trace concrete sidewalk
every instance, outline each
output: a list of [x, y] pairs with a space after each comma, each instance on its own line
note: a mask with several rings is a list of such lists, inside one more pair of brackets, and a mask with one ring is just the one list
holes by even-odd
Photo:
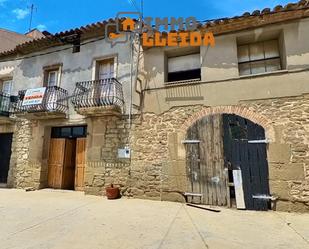
[[105, 248], [130, 249], [141, 249], [156, 248], [176, 249], [229, 248], [251, 248], [309, 248], [309, 214], [294, 214], [274, 212], [258, 212], [223, 209], [221, 213], [215, 213], [186, 206], [180, 203], [176, 203], [129, 199], [123, 198], [119, 200], [109, 201], [102, 197], [86, 196], [79, 192], [44, 190], [32, 192], [26, 192], [19, 190], [0, 189], [0, 249], [7, 249], [101, 249]]

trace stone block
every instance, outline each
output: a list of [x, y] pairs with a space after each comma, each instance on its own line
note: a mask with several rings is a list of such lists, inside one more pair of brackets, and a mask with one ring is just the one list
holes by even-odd
[[305, 178], [304, 164], [300, 163], [295, 163], [291, 164], [269, 164], [269, 179], [272, 180], [292, 181], [293, 180], [304, 180]]
[[185, 198], [179, 193], [162, 193], [162, 201], [166, 201], [177, 202], [185, 203]]
[[169, 133], [168, 136], [168, 145], [170, 160], [176, 160], [177, 158], [177, 153], [178, 155], [177, 151], [178, 147], [177, 140], [177, 133]]
[[104, 192], [102, 187], [98, 187], [86, 186], [84, 190], [85, 194], [88, 195], [94, 195], [101, 196], [105, 193]]
[[92, 141], [91, 146], [94, 147], [102, 147], [104, 144], [105, 140], [104, 135], [96, 135], [92, 137]]
[[134, 196], [139, 196], [140, 197], [144, 195], [144, 191], [142, 189], [134, 188], [136, 187], [130, 189], [130, 193]]
[[186, 174], [186, 161], [184, 160], [179, 160], [175, 161], [172, 161], [169, 166], [168, 169], [168, 174], [173, 176], [185, 176]]
[[90, 147], [92, 148], [88, 148], [87, 153], [87, 160], [90, 161], [100, 161], [101, 159], [101, 147]]
[[290, 188], [287, 181], [275, 181], [271, 180], [269, 181], [270, 191], [271, 195], [273, 195], [281, 198], [290, 199], [291, 197], [289, 193], [290, 193]]
[[181, 176], [177, 175], [179, 176], [171, 176], [167, 179], [169, 180], [164, 181], [164, 183], [168, 184], [169, 188], [169, 190], [174, 190], [185, 191], [187, 190], [188, 180], [187, 176]]
[[307, 213], [309, 212], [309, 206], [304, 203], [295, 202], [279, 201], [276, 204], [276, 211], [288, 212], [292, 212]]
[[268, 160], [269, 162], [278, 163], [287, 163], [290, 161], [291, 157], [291, 145], [287, 144], [271, 143], [270, 143], [268, 147]]
[[152, 191], [150, 192], [146, 192], [145, 195], [147, 197], [156, 198], [160, 197], [160, 192]]
[[99, 120], [97, 120], [93, 122], [93, 127], [92, 125], [93, 133], [94, 135], [99, 134], [104, 134], [106, 130], [106, 123]]

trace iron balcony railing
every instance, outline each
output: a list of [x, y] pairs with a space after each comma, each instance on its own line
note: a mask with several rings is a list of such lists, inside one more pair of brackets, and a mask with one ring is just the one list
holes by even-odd
[[6, 93], [4, 93], [0, 91], [0, 115], [3, 116], [7, 116], [7, 117], [9, 116], [10, 106], [11, 106], [10, 95]]
[[124, 105], [123, 95], [122, 84], [114, 78], [109, 78], [107, 79], [90, 81], [80, 82], [76, 83], [76, 87], [74, 93], [74, 97], [72, 98], [72, 102], [75, 108], [76, 109], [93, 107], [110, 106], [115, 106], [120, 108]]
[[21, 113], [28, 112], [26, 113], [45, 112], [51, 112], [66, 113], [68, 110], [68, 91], [57, 86], [52, 86], [50, 87], [46, 87], [46, 90], [41, 104], [31, 105], [24, 106], [23, 103], [24, 98], [26, 91], [27, 90], [23, 90], [19, 91], [18, 95], [14, 102], [12, 102], [12, 105], [13, 113]]

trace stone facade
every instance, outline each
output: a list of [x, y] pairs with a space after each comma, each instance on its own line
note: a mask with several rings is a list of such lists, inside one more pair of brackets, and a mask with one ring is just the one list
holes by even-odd
[[[63, 117], [46, 117], [42, 120], [32, 120], [13, 116], [9, 129], [0, 126], [0, 132], [14, 132], [8, 186], [18, 188], [32, 188], [37, 189], [47, 187], [48, 171], [48, 155], [52, 127], [83, 125], [87, 125], [87, 138], [85, 180], [85, 194], [104, 195], [105, 187], [111, 184], [120, 185], [122, 194], [129, 197], [145, 198], [159, 200], [183, 201], [183, 197], [176, 192], [188, 191], [188, 184], [185, 146], [180, 142], [185, 139], [187, 130], [198, 120], [208, 115], [225, 113], [236, 114], [260, 125], [265, 129], [267, 138], [270, 142], [268, 146], [269, 178], [271, 194], [280, 197], [277, 206], [278, 210], [308, 211], [309, 195], [309, 100], [307, 79], [309, 74], [308, 19], [308, 10], [302, 7], [308, 4], [301, 3], [291, 9], [277, 10], [273, 13], [266, 12], [215, 23], [209, 28], [217, 35], [215, 48], [200, 47], [201, 71], [201, 82], [176, 82], [167, 85], [167, 56], [179, 55], [173, 48], [151, 48], [143, 50], [136, 76], [132, 77], [131, 47], [130, 43], [120, 43], [111, 48], [108, 42], [100, 40], [83, 44], [79, 53], [60, 49], [64, 44], [60, 44], [47, 48], [30, 45], [29, 51], [23, 51], [29, 56], [15, 62], [0, 62], [0, 78], [13, 78], [12, 95], [17, 95], [18, 91], [42, 86], [44, 79], [44, 68], [61, 64], [61, 88], [67, 90], [70, 97], [74, 94], [75, 82], [96, 80], [98, 61], [114, 58], [114, 77], [122, 84], [124, 105], [123, 110], [103, 110], [102, 106], [82, 109], [79, 114], [71, 104]], [[265, 74], [240, 77], [239, 72], [237, 46], [239, 40], [254, 42], [268, 38], [269, 34], [274, 34], [271, 39], [278, 39], [282, 68], [283, 70]], [[88, 26], [81, 40], [89, 41], [90, 37], [99, 37], [98, 25]], [[118, 159], [118, 149], [128, 147], [132, 150], [131, 159]], [[34, 48], [48, 53], [38, 57], [33, 56]], [[180, 48], [179, 54], [196, 53], [195, 49], [186, 51]], [[127, 114], [134, 112], [131, 126]], [[131, 80], [138, 77], [135, 86]], [[100, 25], [100, 31], [104, 31], [104, 25]], [[31, 118], [39, 118], [39, 114]]]
[[[97, 137], [101, 141], [105, 141], [100, 145], [101, 161], [99, 157], [96, 161], [88, 161], [86, 177], [86, 193], [99, 194], [104, 194], [104, 187], [112, 183], [121, 186], [124, 195], [144, 198], [181, 201], [183, 197], [172, 191], [186, 191], [187, 181], [185, 155], [181, 140], [185, 138], [186, 128], [203, 116], [218, 113], [233, 113], [249, 119], [263, 126], [270, 141], [268, 148], [268, 155], [271, 193], [279, 198], [277, 205], [277, 210], [284, 210], [303, 211], [308, 210], [309, 196], [309, 156], [308, 152], [309, 110], [309, 94], [296, 97], [241, 102], [238, 106], [208, 107], [200, 106], [176, 107], [160, 115], [148, 113], [135, 117], [134, 124], [131, 134], [124, 127], [128, 127], [125, 119], [115, 119], [108, 121], [106, 126], [100, 125], [103, 138]], [[129, 136], [131, 140], [132, 157], [131, 161], [123, 162], [117, 158], [117, 148], [126, 145]], [[92, 136], [96, 136], [95, 131]], [[94, 122], [103, 122], [98, 120]]]
[[[309, 139], [309, 94], [301, 96], [240, 102], [237, 106], [206, 107], [201, 105], [175, 107], [162, 114], [146, 113], [134, 116], [131, 128], [127, 116], [119, 116], [95, 117], [87, 119], [88, 130], [87, 143], [87, 161], [85, 175], [85, 194], [104, 195], [106, 186], [113, 184], [121, 187], [122, 194], [129, 197], [143, 198], [159, 200], [183, 201], [183, 197], [176, 192], [186, 191], [188, 186], [185, 153], [185, 149], [181, 142], [185, 138], [187, 129], [199, 119], [205, 116], [220, 113], [232, 113], [249, 119], [265, 128], [267, 138], [270, 142], [268, 146], [269, 178], [271, 194], [279, 197], [277, 204], [277, 210], [292, 211], [308, 211], [309, 199]], [[19, 119], [16, 123], [12, 146], [13, 150], [8, 185], [17, 188], [39, 188], [46, 187], [40, 179], [45, 178], [46, 173], [41, 164], [29, 159], [29, 155], [34, 137], [32, 133], [37, 131], [35, 122]], [[132, 154], [130, 159], [118, 159], [118, 149], [130, 146]]]

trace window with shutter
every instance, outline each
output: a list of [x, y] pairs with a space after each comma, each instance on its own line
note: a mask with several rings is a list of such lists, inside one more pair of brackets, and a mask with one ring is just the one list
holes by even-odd
[[238, 46], [238, 52], [239, 74], [240, 76], [257, 74], [276, 71], [281, 70], [281, 62], [279, 48], [278, 40], [271, 40], [267, 41]]
[[195, 79], [201, 79], [201, 67], [200, 54], [188, 54], [190, 55], [186, 55], [174, 57], [169, 57], [168, 60], [167, 71], [168, 69], [168, 75], [167, 80], [168, 82], [179, 81]]
[[62, 64], [56, 64], [58, 65], [54, 65], [43, 67], [44, 76], [43, 77], [43, 86], [48, 87], [52, 87], [56, 86], [60, 87], [60, 81], [62, 68]]
[[54, 86], [58, 86], [58, 71], [50, 71], [48, 74], [48, 79], [47, 86], [50, 87]]
[[97, 62], [97, 78], [98, 80], [102, 80], [107, 79], [114, 78], [114, 59], [108, 59], [106, 60], [102, 60]]

